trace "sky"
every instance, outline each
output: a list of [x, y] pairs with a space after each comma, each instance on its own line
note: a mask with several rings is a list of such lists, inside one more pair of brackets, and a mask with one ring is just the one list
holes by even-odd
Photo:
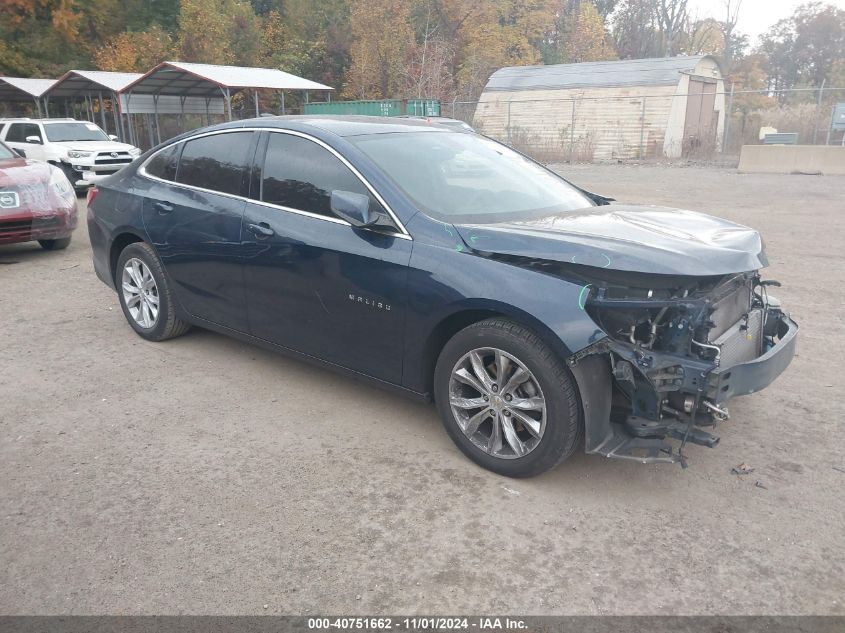
[[[742, 0], [737, 28], [741, 32], [749, 35], [751, 46], [755, 45], [759, 36], [766, 31], [779, 20], [790, 16], [799, 5], [806, 3], [801, 0]], [[700, 19], [711, 17], [724, 21], [725, 13], [725, 0], [690, 0], [689, 6], [691, 15]], [[845, 10], [845, 0], [823, 0], [828, 4], [832, 4]], [[732, 0], [733, 5], [737, 0]]]

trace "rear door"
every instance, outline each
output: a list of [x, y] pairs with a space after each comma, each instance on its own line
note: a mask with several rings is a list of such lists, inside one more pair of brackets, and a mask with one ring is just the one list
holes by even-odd
[[145, 194], [143, 214], [145, 228], [175, 286], [175, 292], [182, 307], [193, 316], [239, 331], [248, 331], [242, 272], [241, 224], [248, 187], [247, 170], [253, 159], [258, 133], [244, 131], [233, 131], [200, 136], [164, 149], [153, 157], [144, 167], [144, 174], [149, 177], [150, 187]]
[[244, 216], [243, 238], [247, 249], [244, 271], [252, 335], [390, 382], [400, 383], [406, 295], [406, 275], [413, 241], [393, 222], [377, 228], [355, 229], [330, 211], [330, 197], [333, 190], [351, 191], [369, 196], [371, 205], [385, 206], [341, 157], [316, 139], [289, 133], [267, 132], [258, 155], [265, 160], [253, 187], [255, 200], [248, 203]]

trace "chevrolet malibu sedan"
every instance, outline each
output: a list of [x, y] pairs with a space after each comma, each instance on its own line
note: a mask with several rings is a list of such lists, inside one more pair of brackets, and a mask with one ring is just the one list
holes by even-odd
[[46, 250], [58, 250], [66, 248], [70, 244], [72, 233], [77, 224], [76, 196], [73, 187], [61, 170], [47, 163], [25, 159], [0, 142], [0, 244], [18, 243], [36, 241]]
[[109, 179], [94, 192], [88, 218], [97, 276], [115, 290], [129, 325], [144, 339], [162, 342], [197, 325], [325, 365], [436, 404], [447, 431], [460, 450], [483, 467], [510, 477], [532, 476], [557, 465], [579, 448], [606, 457], [685, 464], [686, 444], [716, 445], [713, 427], [728, 418], [727, 400], [763, 389], [785, 370], [794, 355], [797, 328], [768, 290], [777, 283], [760, 278], [767, 261], [760, 236], [752, 229], [692, 211], [616, 204], [582, 190], [515, 151], [482, 136], [418, 122], [361, 117], [283, 117], [241, 121], [193, 132], [165, 143]]

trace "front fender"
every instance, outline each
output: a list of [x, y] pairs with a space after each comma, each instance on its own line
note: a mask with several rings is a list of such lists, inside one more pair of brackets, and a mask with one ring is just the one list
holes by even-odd
[[457, 238], [448, 244], [449, 225], [444, 225], [446, 238], [420, 239], [419, 226], [414, 234], [415, 241], [409, 269], [406, 332], [406, 343], [403, 384], [412, 390], [425, 391], [430, 377], [426, 375], [426, 343], [441, 323], [461, 312], [479, 311], [500, 314], [512, 318], [533, 329], [564, 360], [573, 354], [606, 337], [584, 310], [586, 287], [541, 272], [481, 256]]

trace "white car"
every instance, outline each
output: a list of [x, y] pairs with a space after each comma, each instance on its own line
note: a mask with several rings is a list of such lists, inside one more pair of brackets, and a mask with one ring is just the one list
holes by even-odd
[[0, 140], [26, 158], [45, 161], [60, 167], [77, 190], [85, 189], [129, 164], [142, 153], [138, 147], [116, 141], [117, 137], [109, 135], [94, 123], [72, 119], [23, 119], [0, 119]]

